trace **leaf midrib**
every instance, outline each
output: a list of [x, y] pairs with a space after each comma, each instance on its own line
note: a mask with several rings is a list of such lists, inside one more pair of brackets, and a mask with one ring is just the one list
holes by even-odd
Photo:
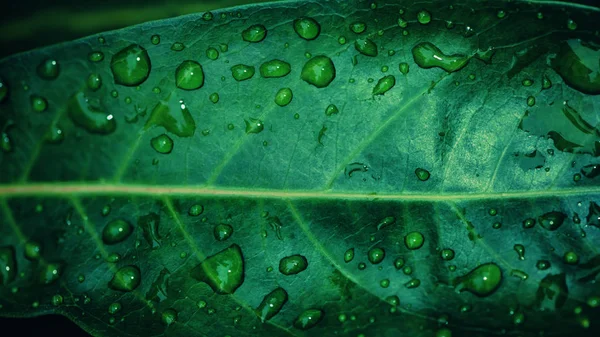
[[468, 192], [446, 193], [414, 193], [410, 192], [398, 193], [386, 193], [346, 191], [316, 190], [291, 190], [209, 187], [200, 185], [194, 186], [168, 185], [159, 186], [153, 185], [127, 184], [106, 184], [95, 182], [89, 183], [50, 183], [8, 184], [0, 185], [0, 198], [7, 198], [41, 196], [51, 197], [84, 196], [113, 196], [117, 195], [156, 196], [188, 196], [251, 199], [275, 199], [298, 200], [306, 199], [321, 200], [378, 200], [401, 201], [420, 201], [439, 202], [469, 200], [490, 200], [523, 199], [551, 197], [561, 197], [596, 194], [600, 194], [600, 186], [537, 190], [523, 190], [500, 192]]

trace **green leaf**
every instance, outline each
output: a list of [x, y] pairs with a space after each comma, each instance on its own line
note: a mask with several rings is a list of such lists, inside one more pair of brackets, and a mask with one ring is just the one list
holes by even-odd
[[598, 242], [600, 238], [600, 44], [598, 32], [599, 9], [562, 3], [456, 1], [452, 6], [441, 2], [352, 1], [271, 3], [155, 21], [13, 56], [0, 61], [0, 316], [25, 317], [54, 313], [67, 316], [94, 336], [275, 336], [557, 336], [598, 332], [600, 293]]

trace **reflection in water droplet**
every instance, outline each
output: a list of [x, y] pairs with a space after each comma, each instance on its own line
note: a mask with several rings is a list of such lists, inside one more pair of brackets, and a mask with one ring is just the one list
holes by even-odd
[[291, 89], [289, 88], [282, 88], [277, 92], [274, 100], [276, 104], [282, 107], [287, 105], [291, 102], [293, 98], [293, 94]]
[[196, 128], [196, 124], [189, 109], [183, 100], [176, 100], [170, 95], [165, 101], [161, 101], [154, 107], [148, 120], [145, 125], [144, 129], [149, 129], [150, 127], [159, 126], [163, 127], [168, 131], [180, 137], [190, 137], [194, 135]]
[[548, 230], [553, 231], [558, 229], [562, 225], [564, 221], [567, 216], [564, 213], [556, 211], [552, 211], [542, 215], [538, 217], [538, 221], [542, 227]]
[[385, 251], [381, 248], [378, 247], [374, 247], [370, 249], [368, 253], [368, 257], [369, 261], [373, 264], [377, 264], [381, 262], [382, 262], [385, 257]]
[[202, 66], [198, 62], [190, 60], [186, 60], [181, 63], [177, 68], [175, 72], [175, 78], [176, 86], [181, 89], [186, 90], [194, 90], [198, 89], [202, 87], [204, 83], [204, 74]]
[[351, 248], [347, 250], [346, 251], [344, 254], [344, 261], [347, 263], [351, 262], [354, 258], [354, 248]]
[[571, 251], [565, 253], [563, 258], [565, 263], [574, 265], [579, 263], [579, 257], [575, 252]]
[[47, 109], [48, 105], [47, 101], [44, 97], [35, 95], [34, 95], [30, 97], [30, 101], [32, 109], [36, 112], [43, 112]]
[[424, 238], [423, 236], [420, 232], [414, 231], [407, 234], [404, 239], [404, 242], [407, 248], [411, 250], [415, 250], [421, 248], [424, 243]]
[[147, 52], [141, 45], [133, 44], [118, 52], [112, 57], [111, 64], [111, 69], [116, 84], [127, 86], [136, 86], [142, 84], [149, 76], [151, 69], [151, 62]]
[[279, 287], [274, 290], [265, 296], [260, 304], [255, 311], [257, 315], [261, 320], [262, 323], [270, 319], [280, 312], [283, 306], [288, 300], [288, 295], [286, 291], [282, 288]]
[[429, 179], [430, 177], [430, 172], [426, 170], [421, 168], [417, 168], [415, 171], [415, 174], [420, 181], [425, 181]]
[[424, 10], [422, 10], [417, 13], [417, 21], [421, 24], [425, 25], [430, 23], [431, 21], [431, 15], [428, 11]]
[[140, 269], [136, 266], [132, 265], [128, 265], [120, 268], [114, 275], [108, 285], [111, 289], [126, 292], [132, 291], [138, 287], [141, 281], [141, 276]]
[[73, 122], [75, 124], [91, 133], [105, 134], [109, 134], [115, 131], [116, 127], [116, 121], [113, 115], [105, 112], [105, 111], [100, 100], [87, 97], [82, 90], [75, 94], [69, 99], [67, 108], [69, 116]]
[[231, 225], [227, 224], [219, 224], [214, 227], [214, 228], [213, 232], [214, 236], [217, 241], [224, 241], [228, 239], [233, 233], [233, 228]]
[[299, 273], [305, 270], [308, 266], [307, 258], [301, 255], [297, 254], [295, 255], [288, 256], [281, 259], [279, 265], [279, 271], [286, 276], [290, 275], [294, 275]]
[[244, 261], [241, 249], [235, 244], [207, 258], [201, 263], [192, 269], [191, 276], [200, 281], [206, 283], [211, 287], [213, 291], [219, 294], [232, 294], [244, 282]]
[[278, 59], [275, 59], [262, 63], [259, 69], [261, 76], [265, 78], [276, 78], [283, 77], [289, 74], [291, 70], [291, 65], [284, 61]]
[[237, 81], [242, 81], [247, 80], [253, 77], [255, 73], [255, 67], [242, 64], [238, 64], [231, 67], [232, 77]]
[[396, 83], [395, 78], [393, 75], [389, 75], [381, 78], [373, 89], [372, 94], [375, 95], [383, 95], [388, 91], [394, 87], [395, 83]]
[[363, 22], [355, 22], [350, 24], [350, 28], [354, 33], [359, 34], [363, 33], [366, 29], [366, 24]]
[[449, 72], [454, 72], [459, 70], [466, 66], [469, 61], [469, 57], [460, 54], [448, 55], [444, 54], [440, 49], [431, 43], [427, 42], [422, 42], [413, 47], [412, 52], [413, 58], [416, 64], [423, 68], [439, 67]]
[[334, 79], [336, 75], [336, 70], [334, 65], [331, 59], [324, 55], [318, 55], [307, 61], [303, 67], [301, 74], [301, 79], [310, 84], [318, 88], [323, 88], [328, 86]]

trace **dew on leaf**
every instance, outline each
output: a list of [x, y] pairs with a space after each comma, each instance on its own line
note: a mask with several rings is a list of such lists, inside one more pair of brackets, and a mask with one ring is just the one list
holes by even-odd
[[110, 66], [114, 77], [115, 83], [126, 86], [136, 86], [142, 84], [149, 76], [151, 69], [151, 62], [147, 51], [141, 45], [133, 44], [116, 53], [112, 58]]
[[565, 253], [563, 257], [564, 262], [568, 264], [574, 265], [579, 263], [579, 257], [576, 253], [572, 251], [569, 251]]
[[118, 302], [114, 302], [110, 304], [108, 308], [108, 313], [112, 315], [113, 315], [120, 311], [122, 307], [122, 305]]
[[400, 303], [400, 299], [395, 295], [391, 295], [393, 296], [389, 296], [385, 299], [390, 305], [394, 306], [398, 306]]
[[418, 168], [415, 170], [415, 174], [420, 181], [427, 181], [430, 177], [430, 172], [422, 168]]
[[564, 213], [556, 211], [552, 211], [539, 216], [537, 219], [541, 226], [548, 230], [553, 231], [558, 229], [562, 225], [564, 221], [567, 216]]
[[446, 328], [442, 328], [438, 330], [437, 329], [435, 337], [452, 337], [452, 333], [450, 329]]
[[527, 104], [530, 108], [531, 107], [535, 105], [535, 97], [531, 96], [530, 95], [527, 99]]
[[442, 259], [448, 261], [453, 259], [455, 255], [455, 253], [452, 249], [446, 248], [448, 249], [442, 249], [440, 253]]
[[12, 282], [15, 278], [17, 274], [17, 261], [14, 247], [10, 246], [4, 246], [0, 248], [0, 285], [6, 285]]
[[255, 67], [242, 64], [238, 64], [231, 67], [232, 76], [237, 82], [247, 80], [253, 77], [255, 73]]
[[183, 43], [179, 42], [174, 42], [171, 46], [170, 50], [177, 52], [183, 51], [186, 47]]
[[153, 35], [152, 35], [150, 40], [153, 45], [157, 45], [160, 44], [160, 35], [155, 35], [157, 34]]
[[50, 263], [43, 263], [40, 267], [38, 274], [38, 279], [40, 283], [46, 285], [51, 284], [58, 280], [62, 274], [64, 267], [62, 263], [56, 262], [52, 262]]
[[216, 93], [212, 93], [209, 97], [209, 100], [214, 104], [218, 103], [220, 98], [218, 93], [214, 92]]
[[267, 34], [267, 30], [264, 25], [259, 24], [255, 24], [250, 26], [242, 32], [242, 39], [245, 41], [253, 43], [262, 42], [260, 41], [264, 40]]
[[37, 66], [36, 70], [39, 77], [45, 80], [54, 80], [59, 76], [60, 72], [60, 66], [58, 62], [54, 59], [45, 59]]
[[167, 135], [166, 134], [162, 134], [160, 135], [155, 137], [151, 139], [150, 143], [153, 149], [157, 152], [163, 154], [168, 154], [172, 152], [174, 144], [173, 140]]
[[594, 95], [600, 94], [600, 65], [597, 60], [600, 58], [600, 51], [582, 40], [576, 39], [571, 39], [562, 43], [556, 58], [553, 59], [551, 64], [554, 69], [562, 78], [567, 85], [583, 93]]
[[128, 222], [122, 219], [115, 219], [107, 224], [104, 228], [102, 234], [102, 239], [105, 244], [111, 245], [119, 243], [126, 239], [132, 234], [133, 230], [133, 226]]
[[525, 247], [521, 244], [515, 244], [513, 247], [513, 249], [517, 252], [519, 260], [524, 260], [525, 258]]
[[244, 120], [246, 125], [245, 130], [246, 134], [257, 134], [263, 131], [264, 129], [264, 125], [262, 121], [258, 119], [254, 118], [251, 118]]
[[129, 292], [134, 290], [140, 285], [141, 281], [141, 276], [140, 269], [136, 266], [132, 265], [128, 265], [120, 268], [114, 275], [108, 285], [111, 289], [124, 292]]
[[279, 265], [279, 271], [284, 275], [288, 276], [297, 274], [305, 270], [308, 266], [307, 258], [301, 255], [297, 254], [295, 255], [288, 256], [281, 259]]
[[27, 259], [32, 261], [40, 259], [41, 255], [42, 248], [41, 243], [34, 241], [28, 241], [25, 245], [24, 250], [24, 254]]
[[403, 62], [399, 64], [399, 71], [404, 75], [406, 75], [409, 71], [409, 67], [408, 63], [404, 62]]
[[204, 207], [200, 204], [193, 204], [188, 210], [188, 215], [193, 216], [198, 216], [202, 214], [204, 210]]
[[424, 239], [423, 235], [419, 232], [415, 231], [409, 233], [405, 236], [404, 241], [406, 247], [411, 250], [415, 250], [421, 248], [424, 243]]
[[376, 247], [372, 247], [368, 252], [368, 260], [373, 264], [378, 264], [382, 262], [385, 256], [385, 252], [382, 248]]
[[261, 64], [259, 69], [261, 76], [265, 78], [276, 78], [283, 77], [289, 74], [291, 70], [291, 65], [284, 61], [278, 59], [274, 59]]
[[448, 55], [444, 54], [438, 47], [429, 42], [422, 42], [413, 47], [412, 50], [413, 59], [417, 65], [423, 68], [427, 68], [438, 67], [443, 69], [448, 72], [454, 72], [459, 70], [466, 66], [469, 61], [469, 57], [460, 54]]
[[453, 283], [457, 292], [468, 291], [478, 296], [483, 297], [490, 295], [498, 288], [502, 280], [502, 270], [494, 263], [487, 263], [481, 265], [462, 276], [455, 279]]
[[288, 300], [288, 295], [286, 291], [282, 288], [278, 287], [265, 296], [255, 311], [257, 315], [261, 320], [262, 323], [270, 319], [280, 312], [283, 306]]
[[36, 112], [43, 112], [47, 109], [48, 105], [47, 101], [44, 97], [36, 95], [30, 97], [30, 101], [32, 109]]
[[528, 279], [529, 277], [529, 275], [525, 272], [521, 270], [516, 269], [512, 269], [510, 273], [511, 276], [516, 277], [524, 281]]
[[208, 257], [198, 265], [192, 269], [191, 276], [200, 281], [209, 285], [216, 294], [233, 294], [235, 290], [241, 286], [244, 280], [244, 260], [241, 249], [238, 245], [234, 244], [229, 247], [213, 255]]
[[106, 262], [111, 263], [116, 263], [120, 261], [121, 259], [121, 255], [118, 253], [110, 253], [106, 258]]
[[219, 224], [214, 227], [214, 228], [213, 232], [214, 236], [217, 241], [224, 241], [228, 239], [233, 233], [233, 228], [231, 225], [227, 224]]
[[166, 101], [160, 100], [153, 109], [144, 127], [146, 129], [157, 126], [163, 127], [167, 131], [172, 133], [180, 137], [190, 137], [194, 135], [196, 128], [196, 123], [190, 111], [184, 101], [173, 99], [170, 94]]
[[378, 49], [376, 44], [371, 40], [367, 38], [363, 38], [365, 39], [358, 39], [356, 40], [354, 45], [356, 50], [365, 56], [374, 57], [378, 55]]
[[206, 54], [207, 58], [208, 58], [212, 60], [217, 60], [219, 56], [219, 51], [216, 49], [212, 47], [211, 47], [206, 50]]
[[178, 312], [173, 309], [168, 309], [164, 310], [161, 315], [161, 321], [163, 325], [168, 326], [169, 326], [176, 322], [178, 318]]
[[332, 104], [329, 104], [325, 110], [325, 114], [326, 116], [330, 116], [338, 113], [339, 111], [339, 110], [336, 105]]
[[352, 261], [354, 258], [355, 252], [354, 248], [351, 248], [347, 250], [346, 251], [344, 254], [344, 262], [348, 263]]
[[105, 112], [104, 108], [100, 100], [87, 97], [82, 90], [71, 96], [71, 97], [68, 101], [67, 111], [70, 118], [74, 124], [85, 129], [86, 130], [91, 133], [104, 134], [109, 134], [115, 131], [116, 127], [116, 121], [113, 115]]
[[408, 25], [408, 20], [407, 22], [404, 18], [400, 17], [401, 18], [398, 18], [397, 22], [398, 26], [402, 28], [406, 28]]
[[587, 217], [586, 215], [587, 225], [590, 226], [594, 226], [600, 228], [600, 205], [595, 202], [591, 201], [589, 207], [589, 211]]
[[366, 269], [366, 264], [364, 262], [360, 262], [357, 267], [358, 267], [359, 270], [363, 270]]
[[190, 60], [186, 60], [181, 63], [177, 68], [175, 72], [175, 82], [177, 87], [184, 90], [194, 90], [198, 89], [202, 87], [204, 83], [204, 74], [202, 66], [198, 62]]
[[547, 75], [544, 75], [542, 78], [542, 89], [544, 90], [548, 89], [552, 87], [552, 83], [550, 79]]
[[289, 88], [282, 88], [276, 93], [275, 98], [274, 100], [276, 104], [282, 107], [286, 106], [291, 102], [293, 98], [293, 94], [291, 89]]
[[419, 279], [412, 279], [410, 280], [404, 284], [405, 287], [411, 289], [419, 287], [421, 282]]
[[394, 268], [395, 266], [396, 270], [400, 270], [404, 265], [405, 264], [405, 260], [403, 258], [399, 257], [394, 260]]
[[582, 166], [581, 173], [582, 175], [587, 178], [592, 179], [600, 175], [600, 163], [598, 164], [590, 164], [583, 167]]
[[54, 306], [60, 306], [63, 302], [64, 300], [62, 295], [58, 294], [57, 294], [53, 296], [51, 301]]
[[523, 228], [529, 229], [534, 227], [536, 223], [536, 220], [532, 218], [528, 218], [524, 220], [523, 219], [523, 223], [522, 221]]
[[301, 330], [307, 330], [317, 325], [322, 319], [325, 313], [319, 309], [308, 309], [299, 315], [294, 321], [294, 327]]
[[428, 11], [424, 10], [422, 10], [417, 13], [417, 21], [421, 24], [425, 25], [430, 23], [431, 21], [431, 15]]
[[88, 60], [92, 62], [100, 62], [104, 60], [104, 55], [102, 52], [98, 51], [93, 51], [95, 52], [90, 52], [88, 55]]
[[143, 235], [148, 244], [152, 249], [156, 249], [160, 247], [161, 237], [159, 233], [160, 217], [157, 213], [152, 212], [150, 213], [139, 217], [137, 224], [143, 231]]
[[354, 22], [349, 25], [351, 31], [357, 34], [359, 34], [363, 33], [366, 29], [366, 24], [363, 22]]
[[375, 95], [383, 95], [388, 91], [394, 87], [395, 83], [396, 83], [395, 78], [393, 75], [389, 75], [381, 78], [373, 89], [372, 94]]
[[320, 32], [320, 27], [319, 23], [315, 20], [311, 18], [307, 17], [302, 17], [294, 21], [294, 29], [298, 36], [306, 40], [314, 40], [319, 36]]
[[392, 225], [396, 222], [396, 218], [392, 216], [388, 216], [380, 220], [376, 227], [378, 231], [384, 228]]

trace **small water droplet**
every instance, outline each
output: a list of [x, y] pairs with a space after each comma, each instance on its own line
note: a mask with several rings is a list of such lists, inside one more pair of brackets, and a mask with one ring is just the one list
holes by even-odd
[[371, 40], [367, 38], [363, 39], [358, 39], [356, 40], [354, 45], [356, 50], [362, 54], [366, 56], [372, 57], [376, 57], [378, 54], [378, 49], [376, 44]]
[[373, 264], [378, 264], [382, 262], [385, 256], [385, 252], [382, 248], [376, 247], [374, 247], [369, 250], [368, 255], [368, 260]]
[[411, 250], [415, 250], [421, 248], [424, 243], [424, 239], [423, 235], [419, 232], [414, 231], [407, 234], [404, 239], [404, 242], [407, 248]]
[[206, 283], [211, 287], [213, 291], [219, 294], [232, 294], [244, 282], [244, 261], [241, 249], [235, 244], [213, 255], [208, 257], [191, 271], [191, 276], [200, 281]]
[[92, 62], [100, 62], [104, 60], [104, 55], [102, 52], [98, 51], [93, 51], [95, 52], [90, 52], [88, 55], [88, 60]]
[[410, 289], [419, 287], [421, 282], [420, 281], [419, 279], [411, 279], [411, 280], [405, 283], [404, 285], [405, 287]]
[[538, 217], [538, 221], [542, 227], [548, 230], [553, 231], [558, 229], [563, 223], [566, 216], [563, 212], [552, 211], [542, 215]]
[[255, 67], [242, 64], [239, 64], [232, 67], [231, 66], [232, 77], [237, 81], [242, 81], [247, 80], [253, 77], [255, 73]]
[[195, 204], [191, 206], [190, 207], [188, 211], [188, 215], [193, 216], [198, 216], [202, 214], [204, 210], [204, 207], [200, 204]]
[[287, 105], [291, 102], [293, 98], [293, 94], [291, 89], [289, 88], [282, 88], [277, 92], [274, 100], [276, 104], [282, 107], [283, 107]]
[[532, 218], [528, 218], [524, 220], [523, 219], [523, 223], [522, 221], [523, 228], [529, 229], [534, 227], [536, 223], [536, 220]]
[[393, 75], [389, 75], [381, 78], [373, 89], [372, 94], [375, 95], [383, 95], [388, 91], [394, 87], [395, 83], [396, 83], [395, 78]]
[[132, 234], [133, 230], [133, 226], [128, 222], [122, 219], [117, 219], [108, 223], [104, 228], [102, 234], [102, 239], [105, 244], [110, 245], [116, 244], [121, 242], [128, 238]]
[[175, 323], [177, 321], [178, 317], [178, 312], [173, 309], [167, 309], [162, 312], [161, 317], [161, 321], [163, 325], [168, 326]]
[[174, 144], [173, 140], [167, 135], [166, 134], [162, 134], [158, 136], [151, 139], [151, 145], [154, 150], [159, 153], [164, 154], [168, 154], [172, 152]]
[[42, 248], [41, 243], [34, 241], [28, 241], [25, 245], [24, 250], [24, 254], [27, 259], [32, 261], [34, 260], [38, 260], [41, 256]]
[[279, 271], [286, 276], [290, 275], [294, 275], [299, 273], [305, 270], [308, 266], [307, 258], [301, 255], [297, 254], [295, 255], [288, 256], [281, 259], [279, 265]]
[[363, 33], [366, 29], [366, 24], [363, 22], [354, 22], [349, 25], [351, 31], [357, 34], [359, 34]]
[[311, 18], [307, 17], [303, 17], [298, 19], [294, 21], [294, 29], [297, 34], [302, 38], [306, 40], [314, 40], [319, 36], [320, 32], [320, 27], [319, 23], [315, 20]]
[[525, 247], [521, 244], [515, 244], [513, 248], [517, 253], [520, 260], [524, 260], [525, 258]]
[[563, 258], [565, 263], [569, 264], [574, 265], [579, 263], [579, 257], [575, 252], [571, 251], [565, 253]]
[[351, 262], [354, 258], [355, 251], [354, 248], [351, 248], [347, 250], [346, 251], [344, 254], [344, 261], [347, 263]]
[[179, 42], [174, 42], [171, 46], [170, 50], [177, 52], [183, 51], [186, 47], [183, 43]]
[[113, 315], [120, 311], [122, 307], [122, 305], [121, 304], [117, 302], [114, 302], [110, 304], [108, 308], [108, 313], [112, 315]]
[[39, 77], [45, 80], [54, 80], [59, 76], [60, 72], [60, 66], [57, 60], [49, 58], [44, 60], [38, 65], [36, 70]]
[[430, 177], [430, 172], [422, 168], [418, 168], [415, 170], [415, 174], [420, 181], [427, 181]]
[[214, 227], [214, 228], [213, 232], [214, 236], [217, 241], [224, 241], [228, 239], [233, 233], [233, 228], [231, 225], [227, 224], [219, 224]]
[[96, 91], [100, 89], [102, 85], [102, 77], [98, 74], [94, 73], [89, 75], [86, 82], [87, 86], [90, 90], [95, 92]]
[[153, 45], [157, 45], [160, 44], [160, 35], [159, 35], [156, 34], [151, 36], [151, 42]]
[[250, 118], [244, 121], [246, 125], [245, 130], [246, 134], [257, 134], [263, 131], [264, 129], [264, 125], [262, 121], [258, 119], [254, 118]]
[[59, 295], [61, 294], [57, 294], [52, 297], [52, 304], [55, 306], [60, 306], [63, 302], [64, 301], [63, 296]]
[[319, 309], [308, 309], [302, 313], [295, 319], [294, 323], [294, 327], [301, 330], [307, 330], [317, 325], [322, 319], [325, 313]]
[[216, 49], [212, 47], [211, 47], [206, 50], [206, 54], [207, 58], [208, 58], [212, 60], [217, 60], [219, 56], [219, 51]]
[[30, 96], [30, 100], [32, 109], [36, 112], [43, 112], [47, 109], [48, 105], [47, 100], [43, 97], [36, 95]]
[[242, 33], [242, 39], [245, 41], [253, 43], [262, 42], [260, 41], [264, 40], [267, 34], [267, 30], [264, 25], [258, 24], [256, 24], [249, 27], [245, 30]]
[[141, 281], [141, 276], [140, 269], [136, 266], [132, 265], [128, 265], [120, 268], [114, 275], [108, 285], [111, 289], [124, 292], [129, 292], [135, 290], [139, 285]]
[[290, 64], [284, 61], [278, 59], [274, 59], [261, 64], [259, 69], [261, 76], [265, 78], [276, 78], [283, 77], [289, 74], [291, 70]]
[[478, 296], [482, 297], [490, 295], [498, 288], [502, 280], [502, 271], [495, 263], [486, 263], [472, 270], [466, 275], [456, 278], [453, 283], [457, 292], [468, 291]]
[[198, 62], [190, 60], [186, 60], [181, 63], [177, 68], [175, 74], [175, 78], [176, 86], [181, 89], [186, 90], [195, 90], [201, 88], [204, 84], [204, 74], [202, 66]]
[[15, 278], [17, 274], [17, 261], [14, 247], [10, 246], [4, 246], [0, 248], [0, 285], [6, 285], [12, 282]]
[[116, 120], [112, 114], [105, 112], [104, 108], [100, 100], [90, 98], [85, 95], [83, 91], [79, 91], [69, 99], [67, 108], [69, 117], [70, 117], [74, 124], [85, 129], [90, 133], [107, 134], [114, 132], [116, 128]]
[[330, 116], [338, 113], [339, 111], [336, 105], [332, 104], [329, 104], [325, 110], [325, 112], [326, 116]]
[[404, 62], [403, 62], [399, 64], [399, 71], [404, 75], [406, 75], [409, 71], [409, 67], [408, 63]]
[[417, 21], [421, 24], [425, 25], [430, 23], [431, 21], [431, 15], [428, 11], [424, 10], [422, 10], [417, 13]]
[[455, 252], [451, 249], [442, 249], [440, 254], [443, 260], [444, 260], [448, 261], [453, 259], [455, 255]]

